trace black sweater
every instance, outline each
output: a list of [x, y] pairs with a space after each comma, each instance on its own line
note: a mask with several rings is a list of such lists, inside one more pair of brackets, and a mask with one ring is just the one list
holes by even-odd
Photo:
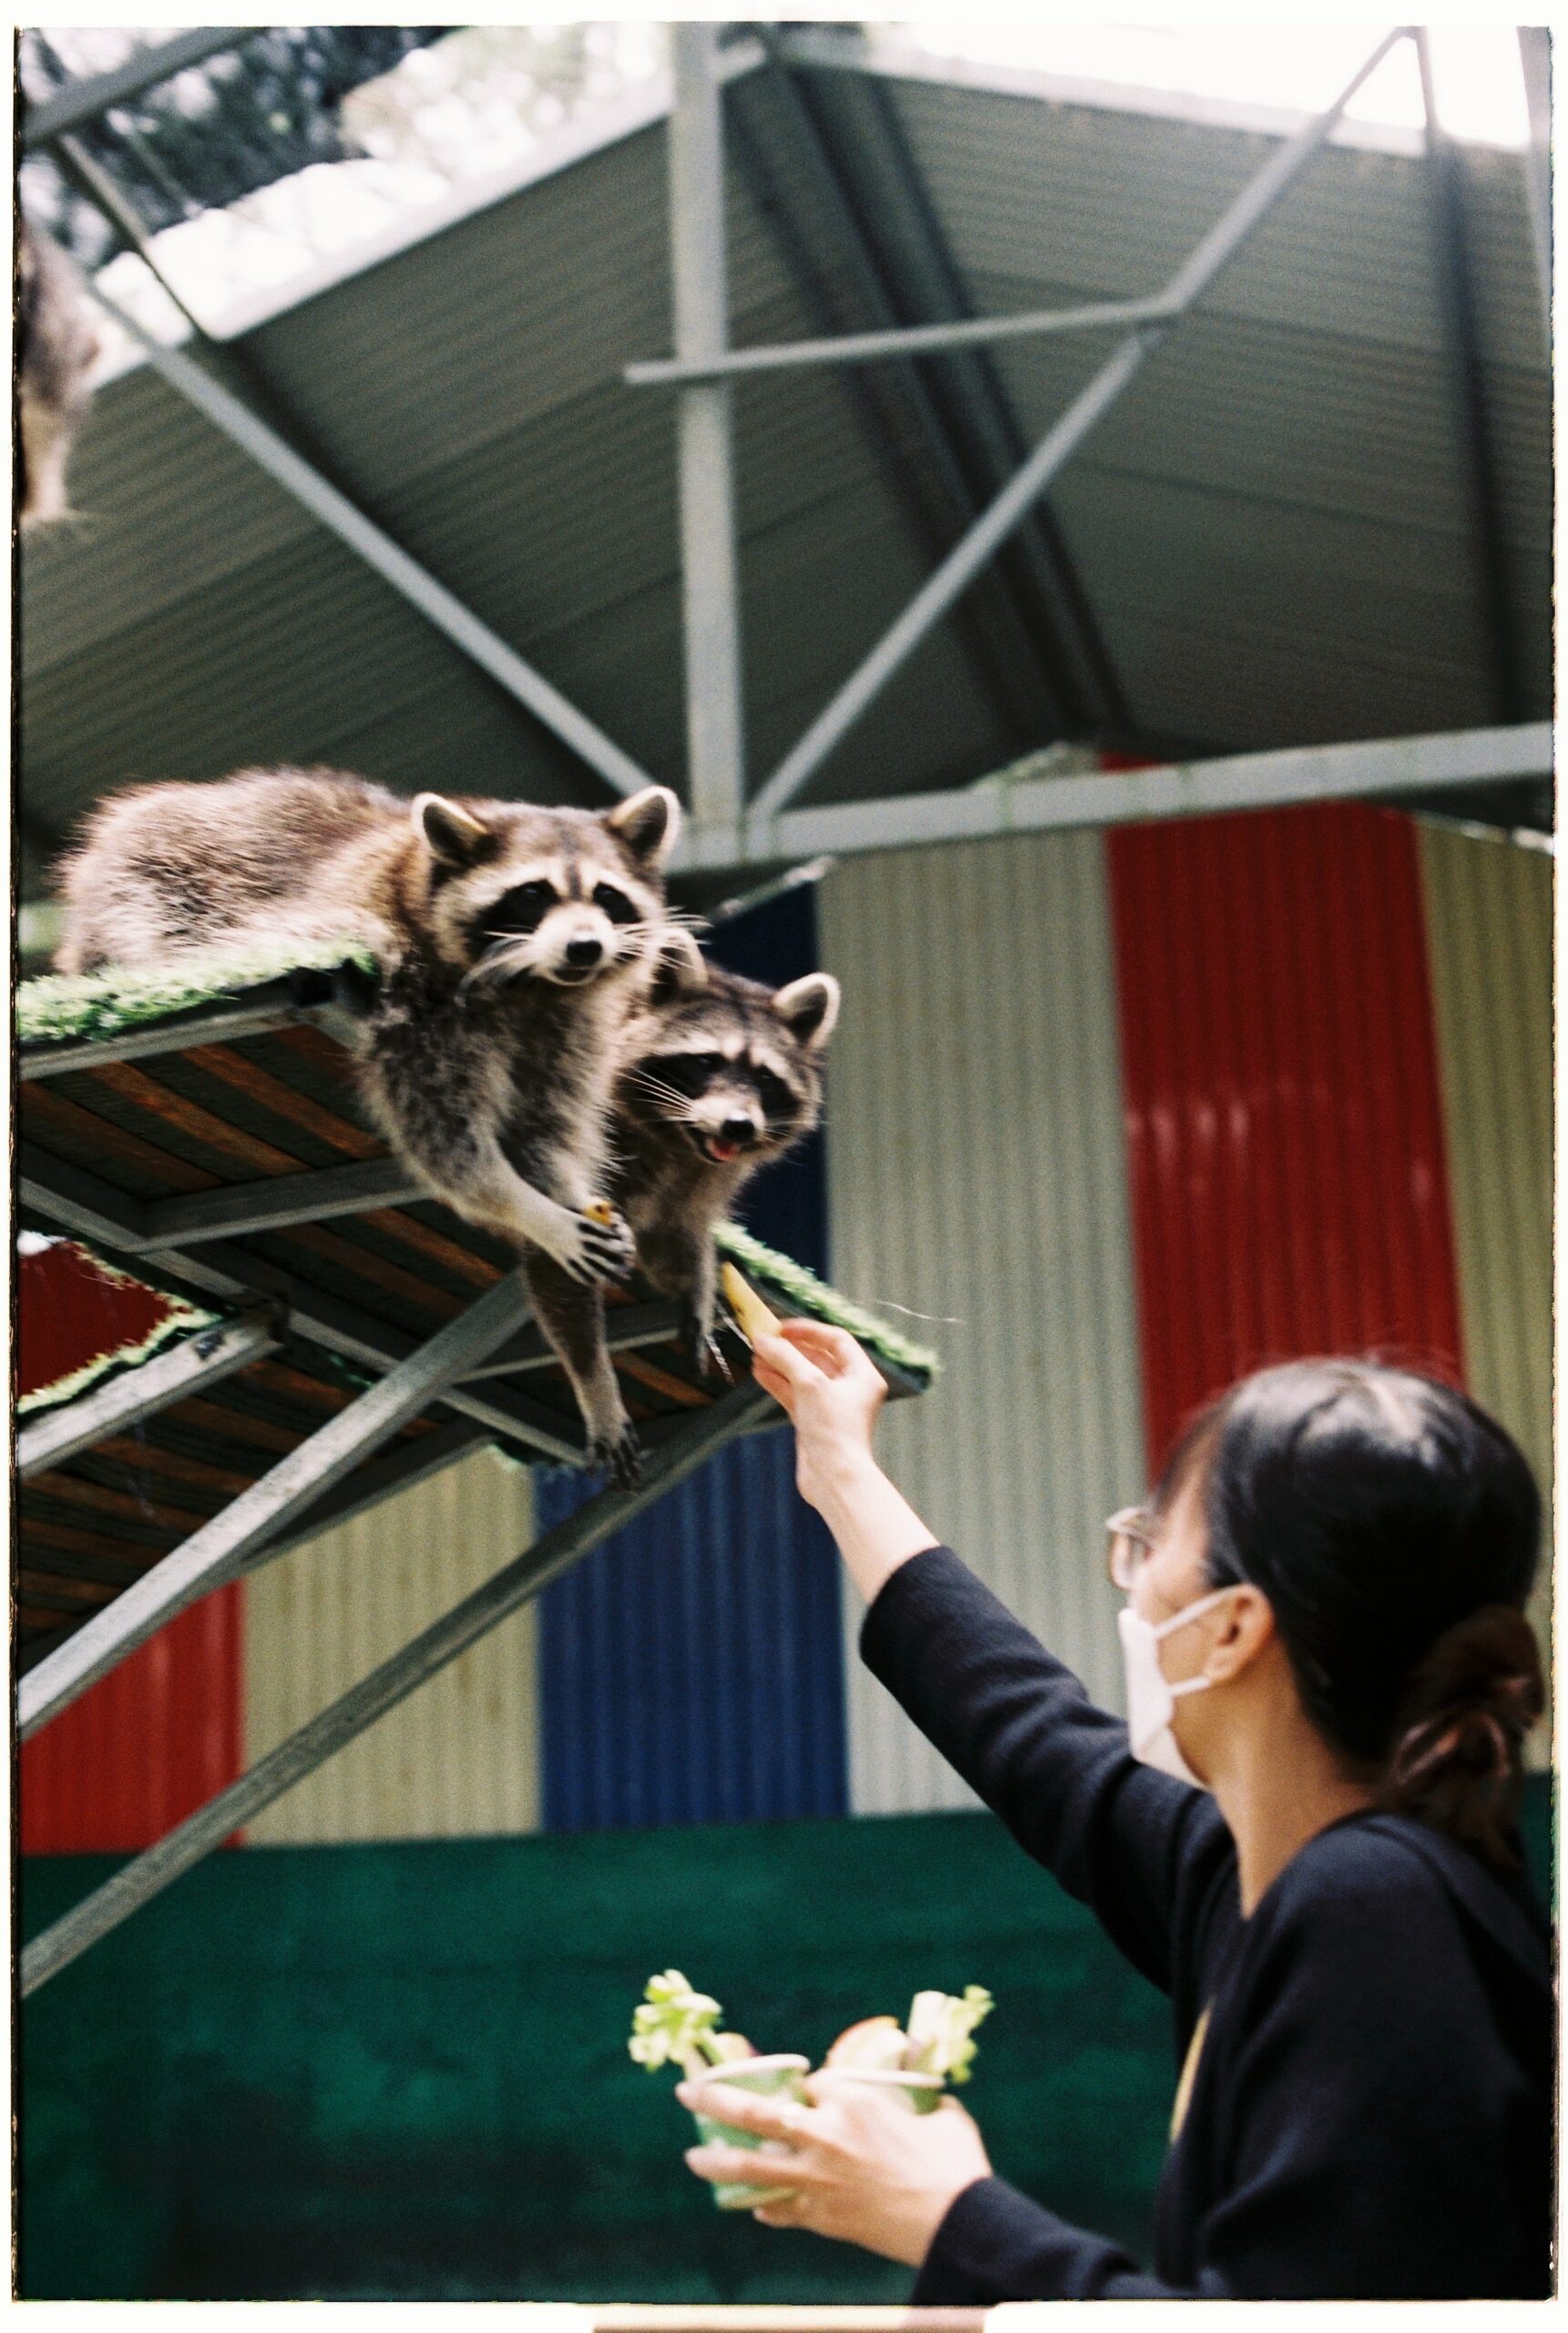
[[1234, 1842], [1212, 1798], [1132, 1759], [1122, 1723], [1090, 1704], [1081, 1686], [947, 1548], [933, 1547], [899, 1567], [876, 1598], [862, 1630], [862, 1656], [931, 1741], [1034, 1857], [1089, 1906], [1132, 1964], [1173, 1998], [1178, 2063], [1205, 2008], [1211, 2011], [1182, 2129], [1167, 2158], [1157, 2197], [1155, 2276], [1143, 2273], [1117, 2245], [1068, 2224], [995, 2176], [974, 2183], [950, 2206], [919, 2273], [917, 2304], [985, 2305], [1010, 2299], [1178, 2297], [1535, 2297], [1550, 2292], [1553, 2012], [1549, 1931], [1526, 1884], [1500, 1880], [1471, 1853], [1415, 1820], [1367, 1813], [1331, 1825], [1298, 1853], [1243, 1920]]

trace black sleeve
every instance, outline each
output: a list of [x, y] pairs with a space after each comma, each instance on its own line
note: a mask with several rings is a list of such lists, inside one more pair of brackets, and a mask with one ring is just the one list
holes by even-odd
[[1114, 1943], [1156, 1986], [1171, 1990], [1173, 1930], [1184, 1898], [1206, 1865], [1229, 1866], [1235, 1856], [1229, 1835], [1209, 1795], [1133, 1759], [1123, 1723], [1091, 1704], [1075, 1675], [1048, 1652], [950, 1550], [934, 1547], [902, 1565], [887, 1580], [865, 1617], [860, 1649], [866, 1663], [952, 1766], [1002, 1820], [1021, 1846], [1091, 1908]]
[[913, 2307], [989, 2307], [1008, 2299], [1145, 2299], [1180, 2297], [1173, 2288], [1141, 2272], [1129, 2256], [1114, 2244], [1069, 2225], [999, 2178], [989, 2177], [972, 2184], [950, 2205], [921, 2267], [910, 2299]]

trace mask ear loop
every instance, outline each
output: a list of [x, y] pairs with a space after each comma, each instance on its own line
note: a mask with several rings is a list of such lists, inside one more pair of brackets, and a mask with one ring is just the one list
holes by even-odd
[[1210, 1591], [1168, 1619], [1153, 1627], [1155, 1640], [1160, 1640], [1211, 1608], [1223, 1598], [1245, 1582], [1236, 1581]]

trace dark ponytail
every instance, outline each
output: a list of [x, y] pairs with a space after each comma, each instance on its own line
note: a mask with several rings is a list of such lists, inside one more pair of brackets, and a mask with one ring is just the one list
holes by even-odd
[[1495, 1864], [1511, 1863], [1522, 1775], [1522, 1750], [1525, 1737], [1544, 1707], [1544, 1685], [1539, 1650], [1533, 1632], [1520, 1611], [1494, 1605], [1479, 1610], [1443, 1633], [1415, 1670], [1397, 1723], [1395, 1742], [1380, 1783], [1379, 1803], [1392, 1811], [1422, 1818], [1477, 1849]]
[[1522, 1743], [1545, 1699], [1539, 1650], [1522, 1609], [1537, 1568], [1541, 1501], [1525, 1460], [1507, 1433], [1464, 1394], [1432, 1379], [1369, 1362], [1330, 1361], [1287, 1363], [1245, 1379], [1194, 1424], [1167, 1468], [1157, 1503], [1164, 1506], [1195, 1467], [1204, 1479], [1211, 1584], [1249, 1580], [1267, 1596], [1307, 1714], [1356, 1776], [1374, 1785], [1379, 1804], [1431, 1823], [1501, 1865], [1515, 1860]]

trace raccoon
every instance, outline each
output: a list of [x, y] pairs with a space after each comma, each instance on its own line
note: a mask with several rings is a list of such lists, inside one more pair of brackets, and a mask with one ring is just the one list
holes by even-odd
[[17, 507], [21, 526], [27, 530], [70, 515], [65, 472], [70, 447], [89, 406], [88, 375], [100, 353], [100, 338], [87, 313], [79, 282], [71, 262], [50, 239], [35, 231], [24, 219], [17, 241]]
[[[408, 1169], [460, 1216], [517, 1245], [547, 1335], [552, 1296], [575, 1286], [590, 1321], [601, 1313], [595, 1284], [630, 1271], [634, 1242], [623, 1218], [586, 1213], [608, 1188], [607, 1128], [620, 1033], [642, 976], [665, 934], [661, 866], [679, 827], [679, 803], [666, 788], [651, 786], [602, 814], [421, 793], [412, 804], [345, 772], [245, 772], [212, 784], [168, 783], [132, 788], [103, 802], [58, 873], [67, 920], [57, 967], [67, 973], [164, 959], [196, 948], [360, 938], [374, 951], [381, 973], [362, 1023], [357, 1081], [370, 1113]], [[636, 1479], [635, 1440], [602, 1340], [579, 1331], [560, 1352], [589, 1428], [589, 1457], [622, 1483]]]
[[[775, 991], [709, 963], [688, 933], [673, 930], [663, 938], [650, 977], [621, 1033], [615, 1082], [610, 1194], [633, 1228], [641, 1270], [658, 1290], [684, 1299], [683, 1336], [702, 1372], [712, 1365], [716, 1272], [713, 1233], [753, 1174], [812, 1131], [821, 1115], [823, 1060], [841, 1003], [838, 983], [829, 973], [812, 973]], [[569, 1341], [586, 1310], [579, 1290], [554, 1290], [550, 1333]]]

